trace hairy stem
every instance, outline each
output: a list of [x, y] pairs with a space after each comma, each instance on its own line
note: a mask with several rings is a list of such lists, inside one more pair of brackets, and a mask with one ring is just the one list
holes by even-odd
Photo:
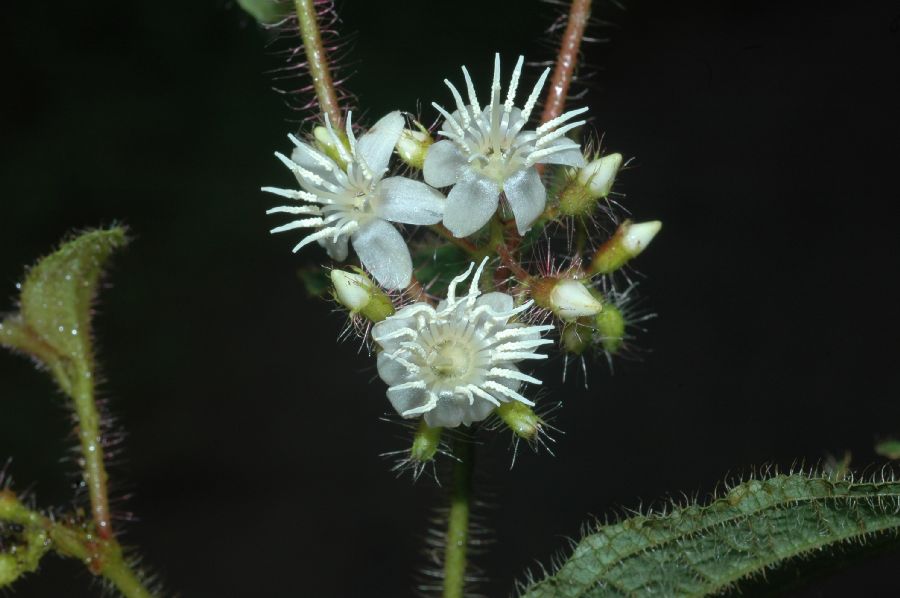
[[62, 556], [77, 559], [84, 563], [93, 574], [103, 576], [126, 598], [153, 598], [153, 593], [144, 586], [136, 572], [130, 567], [123, 556], [121, 547], [115, 539], [105, 540], [94, 537], [90, 531], [45, 516], [24, 506], [10, 490], [1, 490], [0, 495], [0, 521], [14, 524], [27, 528], [43, 530], [47, 535], [50, 547]]
[[474, 448], [469, 438], [457, 438], [454, 443], [454, 454], [458, 460], [454, 465], [448, 527], [445, 552], [443, 598], [460, 598], [464, 596], [471, 496], [472, 490], [472, 477], [474, 466]]
[[303, 43], [309, 70], [320, 107], [322, 113], [327, 115], [334, 127], [339, 128], [342, 122], [341, 112], [339, 107], [328, 60], [327, 53], [322, 42], [317, 15], [314, 5], [314, 0], [295, 0], [294, 4], [297, 16], [299, 29]]
[[108, 476], [105, 468], [100, 425], [100, 416], [95, 402], [93, 378], [88, 374], [91, 368], [79, 368], [83, 373], [74, 381], [72, 396], [78, 421], [78, 432], [83, 462], [82, 467], [84, 480], [90, 497], [91, 511], [97, 530], [97, 534], [103, 539], [107, 540], [113, 537], [107, 486]]
[[570, 85], [578, 58], [580, 48], [586, 25], [590, 16], [591, 0], [572, 0], [569, 13], [567, 27], [562, 37], [559, 51], [552, 76], [550, 86], [540, 122], [547, 122], [561, 115], [564, 109]]

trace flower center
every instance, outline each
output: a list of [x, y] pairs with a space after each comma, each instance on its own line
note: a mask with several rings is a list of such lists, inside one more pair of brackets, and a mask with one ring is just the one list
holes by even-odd
[[430, 367], [435, 376], [441, 379], [461, 378], [469, 372], [472, 366], [472, 353], [471, 348], [464, 344], [451, 340], [446, 340], [434, 347], [430, 363]]

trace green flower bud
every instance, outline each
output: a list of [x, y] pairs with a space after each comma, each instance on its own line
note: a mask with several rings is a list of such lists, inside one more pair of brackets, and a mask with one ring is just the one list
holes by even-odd
[[519, 437], [530, 442], [536, 441], [545, 423], [529, 406], [517, 401], [509, 401], [496, 408], [495, 412], [506, 425]]
[[589, 270], [591, 274], [609, 274], [622, 267], [629, 261], [640, 254], [650, 243], [662, 227], [661, 221], [652, 221], [641, 223], [633, 223], [629, 220], [625, 220], [620, 226], [613, 236], [600, 247], [593, 258]]
[[[347, 162], [342, 158], [342, 154], [337, 146], [334, 138], [325, 126], [316, 126], [313, 131], [313, 137], [317, 147], [339, 166], [343, 169], [347, 169]], [[344, 132], [340, 130], [335, 130], [335, 134], [344, 144], [347, 150], [347, 145]]]
[[[591, 317], [584, 317], [566, 324], [561, 333], [560, 343], [562, 348], [567, 352], [577, 355], [581, 355], [591, 346], [593, 331]], [[600, 314], [604, 313], [601, 310]]]
[[430, 146], [434, 143], [433, 139], [425, 127], [416, 121], [416, 125], [419, 130], [415, 131], [408, 129], [404, 129], [397, 143], [396, 148], [397, 153], [402, 160], [410, 166], [419, 170], [423, 168], [426, 155]]
[[443, 428], [439, 427], [429, 427], [422, 418], [415, 434], [410, 454], [410, 460], [416, 463], [421, 464], [432, 461], [436, 454], [440, 445], [440, 440]]
[[594, 160], [571, 177], [561, 192], [559, 208], [560, 213], [566, 216], [586, 216], [593, 212], [598, 200], [607, 197], [615, 181], [616, 175], [623, 161], [621, 154], [614, 153]]
[[389, 296], [383, 291], [358, 268], [356, 273], [335, 269], [330, 273], [336, 300], [353, 314], [359, 314], [376, 323], [383, 320], [394, 313], [394, 308]]
[[618, 307], [610, 303], [605, 303], [602, 311], [595, 316], [594, 323], [599, 334], [600, 343], [607, 352], [614, 355], [620, 349], [624, 339], [625, 333], [626, 323], [624, 315]]
[[7, 554], [0, 554], [0, 588], [3, 588], [11, 584], [20, 576], [21, 572], [17, 559], [11, 555]]

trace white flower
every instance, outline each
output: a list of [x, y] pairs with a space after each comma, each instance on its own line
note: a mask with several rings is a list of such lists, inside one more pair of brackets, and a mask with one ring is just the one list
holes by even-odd
[[353, 312], [358, 312], [369, 304], [372, 298], [372, 282], [366, 277], [360, 274], [337, 269], [333, 269], [330, 276], [335, 292], [338, 301], [345, 307]]
[[400, 415], [407, 418], [423, 415], [428, 426], [454, 427], [483, 420], [500, 404], [514, 400], [530, 405], [534, 404], [518, 392], [522, 382], [540, 384], [539, 380], [519, 371], [515, 363], [522, 360], [545, 359], [546, 355], [535, 353], [538, 347], [553, 342], [540, 338], [542, 332], [552, 329], [551, 325], [531, 326], [509, 321], [515, 316], [529, 309], [533, 301], [514, 308], [512, 296], [498, 292], [481, 294], [477, 286], [486, 262], [486, 257], [472, 277], [467, 296], [456, 298], [456, 286], [470, 275], [474, 264], [451, 282], [446, 298], [435, 308], [422, 302], [409, 305], [373, 327], [372, 337], [382, 348], [377, 361], [379, 375], [389, 386], [386, 396]]
[[403, 129], [404, 120], [397, 110], [385, 116], [357, 140], [352, 131], [351, 114], [347, 114], [346, 133], [349, 150], [335, 132], [326, 116], [326, 127], [332, 143], [346, 169], [342, 168], [321, 151], [291, 135], [289, 137], [296, 147], [290, 159], [279, 153], [275, 155], [295, 173], [302, 190], [294, 190], [266, 187], [262, 190], [291, 199], [310, 202], [299, 206], [281, 206], [270, 209], [267, 213], [285, 213], [308, 216], [273, 229], [274, 233], [300, 228], [316, 228], [294, 248], [294, 252], [315, 240], [326, 248], [333, 259], [343, 261], [347, 256], [349, 239], [363, 265], [382, 286], [395, 289], [402, 288], [411, 283], [412, 263], [408, 248], [401, 234], [389, 222], [419, 225], [438, 223], [443, 216], [445, 197], [424, 183], [401, 177], [384, 178], [390, 157]]
[[469, 106], [465, 105], [458, 90], [446, 80], [458, 108], [451, 114], [437, 104], [432, 104], [445, 118], [440, 133], [447, 138], [431, 146], [426, 157], [423, 171], [425, 181], [436, 188], [454, 185], [447, 198], [444, 224], [457, 238], [472, 234], [488, 222], [496, 210], [500, 193], [504, 192], [515, 219], [519, 233], [523, 234], [543, 211], [546, 203], [546, 192], [535, 164], [547, 163], [581, 167], [586, 163], [578, 144], [564, 136], [569, 130], [584, 124], [583, 120], [559, 126], [572, 118], [585, 112], [587, 108], [570, 111], [532, 130], [523, 130], [537, 101], [550, 69], [544, 71], [522, 109], [513, 106], [524, 59], [520, 56], [514, 70], [505, 102], [500, 105], [500, 58], [496, 55], [490, 103], [481, 110], [468, 70], [462, 66], [468, 92]]

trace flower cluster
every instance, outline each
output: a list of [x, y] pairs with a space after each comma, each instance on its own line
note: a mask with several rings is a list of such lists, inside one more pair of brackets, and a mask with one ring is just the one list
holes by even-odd
[[[542, 384], [528, 366], [548, 357], [540, 350], [556, 343], [548, 333], [557, 332], [562, 353], [582, 355], [590, 349], [607, 356], [615, 355], [627, 333], [628, 314], [617, 300], [616, 275], [646, 248], [660, 229], [660, 223], [621, 221], [615, 233], [604, 240], [596, 213], [614, 216], [616, 178], [624, 163], [621, 154], [587, 155], [570, 135], [585, 125], [585, 108], [568, 111], [539, 124], [530, 123], [550, 71], [544, 70], [526, 98], [517, 98], [525, 59], [519, 57], [503, 95], [499, 54], [487, 102], [481, 105], [468, 69], [462, 67], [466, 99], [454, 84], [445, 80], [456, 107], [452, 112], [433, 102], [442, 119], [435, 138], [421, 123], [408, 130], [400, 111], [390, 112], [366, 131], [355, 131], [348, 112], [345, 127], [336, 129], [327, 117], [307, 142], [289, 135], [295, 147], [290, 157], [275, 154], [295, 174], [300, 189], [263, 188], [298, 203], [272, 208], [269, 213], [288, 213], [299, 217], [271, 232], [311, 229], [294, 250], [316, 241], [338, 262], [347, 260], [351, 244], [362, 268], [331, 270], [333, 297], [361, 325], [351, 327], [377, 351], [377, 372], [387, 386], [387, 399], [401, 417], [420, 421], [411, 459], [429, 461], [437, 451], [441, 429], [472, 425], [493, 416], [520, 438], [535, 440], [546, 431], [546, 422], [534, 412], [525, 386]], [[540, 269], [529, 260], [535, 243], [530, 229], [542, 230], [551, 251], [554, 232], [565, 231], [563, 270]], [[393, 153], [406, 167], [404, 176], [389, 175]], [[404, 230], [397, 225], [413, 225], [421, 229]], [[457, 292], [468, 279], [467, 292]], [[470, 263], [462, 274], [459, 264]]]

